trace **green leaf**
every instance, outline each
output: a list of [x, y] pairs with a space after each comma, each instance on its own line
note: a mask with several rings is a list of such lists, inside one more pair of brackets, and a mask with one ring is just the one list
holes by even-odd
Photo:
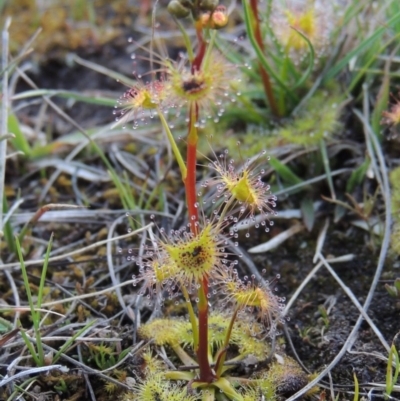
[[355, 372], [353, 373], [354, 381], [354, 386], [355, 386], [354, 390], [354, 394], [353, 401], [358, 401], [359, 399], [359, 383]]
[[25, 332], [20, 321], [18, 319], [17, 324], [17, 325], [20, 329], [20, 333], [22, 338], [23, 338], [25, 344], [28, 349], [30, 354], [31, 354], [32, 358], [37, 366], [44, 366], [44, 364], [37, 352], [34, 346]]
[[[394, 15], [400, 12], [400, 2], [396, 0], [392, 0], [387, 8], [387, 12], [386, 14], [387, 18], [390, 18], [391, 15]], [[396, 33], [400, 33], [400, 24], [395, 24], [393, 27], [393, 28]]]
[[390, 26], [394, 25], [400, 21], [400, 13], [397, 13], [383, 25], [378, 28], [373, 34], [363, 41], [354, 49], [346, 54], [340, 61], [330, 68], [324, 78], [324, 82], [328, 81], [337, 75], [349, 62], [352, 58], [357, 56], [363, 51], [369, 49], [373, 45], [374, 41], [378, 39]]
[[326, 173], [328, 185], [329, 186], [332, 198], [334, 199], [336, 198], [336, 194], [335, 194], [333, 182], [331, 172], [329, 160], [329, 156], [328, 154], [325, 140], [322, 139], [320, 142], [320, 148], [323, 165]]
[[313, 203], [310, 197], [308, 195], [307, 197], [302, 199], [301, 204], [301, 211], [304, 224], [308, 231], [312, 231], [315, 221], [315, 211]]
[[370, 163], [369, 159], [365, 159], [363, 163], [353, 171], [346, 185], [346, 191], [347, 193], [351, 193], [354, 189], [357, 186], [361, 184], [369, 167]]
[[0, 334], [8, 332], [8, 331], [13, 329], [13, 324], [8, 321], [5, 319], [1, 317], [0, 318]]
[[224, 377], [220, 377], [219, 379], [212, 383], [213, 385], [214, 386], [220, 389], [224, 395], [225, 395], [230, 399], [237, 401], [244, 401], [244, 398], [237, 392], [229, 381]]
[[31, 148], [25, 136], [20, 128], [19, 122], [15, 115], [9, 112], [8, 119], [8, 129], [9, 133], [15, 134], [15, 138], [9, 139], [15, 149], [24, 153], [28, 158], [31, 154]]
[[302, 33], [294, 27], [290, 27], [294, 30], [305, 40], [309, 48], [309, 62], [308, 66], [306, 70], [302, 76], [296, 83], [292, 88], [292, 90], [304, 84], [311, 74], [314, 66], [314, 62], [315, 54], [313, 46], [309, 39]]
[[287, 183], [291, 185], [294, 185], [299, 184], [303, 182], [288, 166], [280, 162], [278, 159], [271, 157], [269, 162], [270, 164], [281, 178]]
[[258, 44], [254, 34], [252, 26], [253, 26], [251, 19], [252, 19], [251, 12], [248, 2], [248, 0], [245, 0], [242, 2], [243, 6], [245, 23], [246, 27], [246, 31], [249, 37], [249, 39], [256, 53], [258, 60], [261, 64], [263, 68], [267, 71], [270, 76], [274, 78], [276, 82], [281, 88], [287, 92], [288, 96], [293, 99], [297, 99], [296, 95], [292, 92], [285, 82], [283, 82], [279, 76], [271, 66], [264, 55], [262, 50]]
[[391, 297], [396, 298], [398, 297], [399, 293], [396, 287], [392, 286], [388, 284], [385, 284], [385, 287], [388, 293]]
[[[362, 67], [359, 70], [357, 74], [352, 80], [350, 84], [347, 88], [347, 93], [350, 93], [363, 78], [365, 79], [365, 76], [368, 72], [371, 65], [376, 61], [377, 57], [384, 53], [386, 48], [388, 48], [391, 43], [399, 39], [400, 33], [386, 42], [381, 46], [379, 42], [375, 42], [368, 50], [365, 55], [362, 59], [363, 63]], [[395, 50], [395, 55], [397, 52]]]
[[[64, 343], [54, 356], [53, 359], [53, 363], [56, 363], [61, 356], [68, 348], [80, 335], [97, 322], [97, 321], [98, 320], [94, 319], [90, 321], [87, 324], [79, 330]], [[128, 350], [129, 352], [129, 347]]]
[[334, 223], [336, 223], [340, 221], [344, 216], [346, 213], [346, 208], [339, 204], [336, 204], [334, 210]]
[[18, 100], [41, 96], [47, 96], [51, 97], [55, 96], [59, 97], [87, 103], [113, 107], [116, 105], [116, 99], [104, 97], [93, 94], [87, 92], [81, 93], [72, 91], [62, 90], [36, 89], [38, 90], [33, 90], [25, 91], [17, 95], [13, 96], [13, 100]]

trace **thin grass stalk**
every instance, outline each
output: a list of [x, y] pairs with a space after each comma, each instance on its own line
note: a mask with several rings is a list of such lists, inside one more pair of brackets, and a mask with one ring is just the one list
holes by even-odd
[[7, 127], [9, 102], [8, 95], [8, 52], [9, 34], [8, 29], [11, 23], [11, 18], [7, 17], [2, 34], [2, 63], [1, 67], [3, 72], [2, 87], [2, 98], [0, 132], [0, 137], [4, 138], [0, 142], [0, 244], [1, 242], [1, 233], [3, 229], [3, 199], [5, 196], [5, 178], [6, 160], [7, 138], [8, 131]]
[[[90, 137], [86, 131], [74, 120], [71, 118], [59, 107], [50, 99], [46, 96], [43, 96], [43, 100], [54, 110], [67, 121], [73, 125], [79, 132], [81, 132], [88, 141], [93, 147], [96, 152], [107, 168], [116, 177], [118, 177], [113, 167], [102, 150], [92, 137]], [[39, 89], [35, 83], [19, 68], [17, 66], [17, 70], [19, 73], [30, 86], [37, 90]], [[53, 181], [50, 179], [48, 183], [49, 184]], [[47, 191], [42, 191], [42, 197], [45, 192]]]
[[52, 362], [55, 363], [75, 340], [79, 337], [81, 336], [81, 334], [85, 332], [85, 331], [96, 323], [97, 323], [97, 320], [92, 320], [88, 322], [89, 323], [79, 330], [64, 343], [54, 356]]
[[[1, 388], [11, 382], [19, 380], [25, 376], [36, 374], [38, 375], [47, 373], [52, 370], [55, 369], [63, 373], [67, 373], [69, 370], [68, 368], [62, 365], [49, 365], [51, 366], [46, 366], [28, 369], [20, 372], [16, 373], [10, 377], [5, 377], [0, 383]], [[37, 380], [37, 376], [30, 378], [20, 385], [32, 382]], [[15, 387], [22, 392], [26, 392], [23, 388], [15, 384]], [[15, 400], [18, 398], [10, 397], [9, 400]]]
[[327, 180], [331, 195], [331, 199], [336, 200], [336, 196], [333, 183], [330, 166], [326, 143], [325, 140], [322, 139], [319, 144], [320, 148], [321, 155], [325, 172], [327, 176]]
[[[136, 230], [126, 234], [120, 236], [114, 237], [109, 240], [105, 240], [97, 242], [76, 250], [63, 254], [49, 258], [48, 262], [58, 261], [63, 259], [74, 255], [83, 253], [89, 250], [106, 244], [111, 241], [116, 241], [125, 239], [145, 231], [152, 227], [153, 223], [144, 226]], [[16, 262], [14, 263], [10, 263], [4, 264], [0, 266], [0, 271], [7, 269], [19, 267], [20, 263]], [[44, 263], [45, 259], [38, 259], [36, 260], [31, 260], [24, 262], [25, 266], [29, 266]]]
[[21, 271], [23, 276], [24, 286], [26, 291], [32, 319], [34, 332], [36, 340], [36, 351], [33, 346], [29, 347], [30, 342], [25, 333], [22, 335], [26, 344], [29, 349], [32, 356], [38, 366], [44, 366], [44, 352], [42, 344], [40, 329], [40, 313], [36, 310], [41, 308], [43, 290], [50, 252], [52, 241], [52, 236], [50, 239], [48, 248], [45, 256], [45, 260], [42, 271], [37, 302], [35, 307], [30, 289], [30, 285], [24, 261], [20, 244], [17, 235], [15, 238], [17, 250], [21, 266]]
[[393, 17], [386, 21], [386, 23], [378, 28], [367, 38], [362, 41], [357, 47], [346, 53], [346, 55], [341, 59], [327, 71], [323, 79], [323, 83], [325, 83], [336, 76], [348, 63], [352, 59], [357, 56], [363, 51], [369, 48], [373, 43], [376, 40], [391, 26], [397, 24], [400, 19], [400, 13], [396, 13]]

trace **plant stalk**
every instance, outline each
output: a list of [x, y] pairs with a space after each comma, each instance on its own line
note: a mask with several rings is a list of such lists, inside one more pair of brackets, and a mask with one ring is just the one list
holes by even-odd
[[215, 374], [211, 369], [208, 357], [208, 301], [207, 297], [208, 287], [208, 281], [207, 277], [203, 277], [202, 283], [199, 289], [198, 319], [199, 323], [199, 346], [196, 351], [200, 372], [199, 382], [212, 383], [215, 379]]
[[[190, 228], [193, 235], [198, 235], [198, 210], [196, 206], [197, 201], [196, 188], [196, 163], [198, 136], [197, 128], [198, 114], [198, 106], [194, 102], [190, 107], [189, 114], [189, 129], [187, 141], [187, 174], [185, 180], [185, 186]], [[200, 373], [200, 382], [211, 383], [215, 378], [210, 366], [208, 355], [208, 301], [207, 297], [208, 291], [208, 278], [203, 276], [198, 293], [199, 300], [198, 309], [198, 347], [194, 349], [197, 355]]]
[[196, 55], [192, 63], [191, 69], [192, 73], [195, 71], [199, 71], [205, 54], [206, 48], [206, 43], [203, 36], [203, 29], [200, 20], [197, 20], [195, 23], [196, 37], [197, 35], [198, 45], [198, 50]]
[[[186, 161], [187, 174], [184, 181], [185, 186], [190, 228], [193, 235], [198, 235], [198, 216], [196, 186], [196, 171], [198, 132], [197, 126], [199, 111], [199, 107], [197, 103], [193, 102], [190, 106], [189, 113], [189, 121], [187, 143], [187, 163]], [[200, 372], [199, 377], [199, 382], [212, 383], [215, 379], [215, 375], [210, 366], [208, 355], [209, 344], [208, 341], [208, 285], [208, 279], [205, 275], [201, 280], [198, 292], [199, 303], [198, 304], [198, 346], [195, 350], [197, 357]], [[203, 36], [203, 31], [200, 19], [195, 19], [195, 28], [198, 41], [198, 51], [192, 63], [191, 68], [192, 73], [200, 70], [206, 53], [206, 43]]]
[[187, 161], [186, 165], [187, 171], [186, 176], [184, 179], [186, 194], [186, 198], [188, 210], [189, 222], [191, 230], [194, 235], [198, 235], [198, 229], [197, 225], [198, 217], [198, 210], [196, 206], [197, 201], [196, 190], [196, 163], [197, 151], [198, 135], [196, 123], [197, 123], [198, 107], [194, 102], [190, 107], [189, 114], [189, 130], [187, 140]]
[[[260, 73], [265, 93], [272, 111], [274, 115], [278, 117], [280, 116], [280, 112], [275, 99], [269, 75], [265, 69], [260, 62], [258, 62], [259, 68]], [[254, 32], [255, 38], [261, 50], [264, 51], [265, 49], [264, 44], [262, 38], [259, 20], [258, 5], [258, 0], [250, 0], [250, 6], [252, 11], [253, 17], [253, 22]]]

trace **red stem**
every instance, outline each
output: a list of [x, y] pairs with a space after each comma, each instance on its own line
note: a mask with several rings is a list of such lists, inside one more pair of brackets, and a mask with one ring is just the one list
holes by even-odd
[[[197, 201], [196, 186], [196, 176], [197, 146], [198, 140], [196, 124], [198, 120], [199, 110], [198, 105], [194, 103], [190, 105], [189, 116], [189, 126], [187, 142], [187, 174], [185, 180], [186, 199], [187, 203], [190, 227], [193, 236], [198, 234], [198, 209], [196, 206]], [[215, 375], [210, 366], [208, 358], [208, 304], [207, 300], [208, 288], [208, 278], [204, 276], [201, 283], [201, 287], [199, 290], [199, 311], [198, 318], [199, 340], [198, 349], [196, 351], [200, 372], [199, 381], [209, 383], [213, 382]], [[195, 25], [199, 47], [191, 67], [192, 72], [200, 70], [206, 49], [206, 43], [203, 38], [201, 23], [197, 20]]]
[[208, 383], [212, 383], [215, 379], [215, 373], [211, 369], [208, 358], [208, 304], [207, 299], [208, 279], [203, 276], [202, 287], [199, 291], [204, 291], [206, 301], [203, 308], [199, 308], [199, 313], [198, 317], [199, 323], [199, 346], [197, 352], [197, 358], [199, 366], [200, 373], [199, 377], [199, 381]]
[[[265, 93], [267, 97], [272, 111], [275, 116], [280, 116], [279, 110], [275, 100], [269, 75], [260, 62], [259, 63], [259, 68]], [[252, 10], [253, 15], [254, 27], [254, 34], [257, 42], [261, 50], [265, 50], [264, 44], [262, 38], [259, 20], [258, 7], [258, 0], [250, 0], [250, 6]]]
[[192, 63], [191, 69], [193, 74], [194, 71], [199, 71], [205, 54], [206, 48], [206, 43], [204, 40], [202, 31], [202, 27], [200, 21], [196, 21], [195, 26], [197, 38], [199, 46], [197, 53]]
[[[187, 175], [185, 181], [186, 197], [191, 231], [194, 235], [198, 235], [198, 227], [196, 223], [198, 220], [198, 208], [195, 206], [197, 201], [196, 188], [196, 179], [197, 143], [198, 141], [196, 123], [198, 119], [198, 106], [192, 103], [189, 113], [189, 129], [187, 147]], [[201, 299], [199, 303], [198, 328], [199, 326], [199, 345], [196, 351], [199, 365], [200, 375], [199, 381], [210, 383], [214, 380], [215, 376], [211, 369], [208, 358], [208, 304], [207, 300], [208, 288], [208, 279], [205, 275], [202, 280], [199, 292], [201, 292]]]
[[[188, 210], [190, 228], [194, 235], [198, 235], [198, 230], [196, 222], [198, 221], [198, 208], [195, 206], [197, 202], [196, 187], [196, 172], [197, 150], [197, 144], [198, 140], [197, 136], [197, 132], [193, 132], [193, 128], [197, 131], [194, 126], [198, 118], [198, 107], [196, 104], [192, 104], [189, 111], [189, 127], [187, 147], [187, 175], [185, 180], [186, 198]], [[191, 109], [195, 106], [195, 110]]]

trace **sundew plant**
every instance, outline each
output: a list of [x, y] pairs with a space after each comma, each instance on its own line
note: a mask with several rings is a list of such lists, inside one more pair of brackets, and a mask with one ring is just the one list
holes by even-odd
[[[229, 247], [237, 244], [239, 225], [245, 220], [254, 221], [256, 215], [263, 215], [255, 224], [268, 232], [270, 223], [269, 217], [275, 213], [276, 199], [263, 179], [264, 165], [268, 158], [263, 151], [238, 167], [225, 151], [209, 162], [212, 178], [202, 184], [204, 191], [211, 191], [211, 206], [203, 201], [197, 187], [198, 143], [200, 136], [207, 136], [207, 127], [217, 121], [225, 102], [235, 98], [240, 81], [239, 68], [229, 63], [216, 45], [217, 32], [229, 22], [226, 8], [214, 0], [204, 1], [170, 0], [168, 11], [178, 24], [186, 46], [186, 56], [177, 62], [150, 53], [150, 57], [158, 66], [157, 70], [128, 89], [119, 101], [119, 119], [122, 124], [136, 127], [150, 117], [158, 117], [172, 149], [186, 193], [187, 223], [182, 229], [167, 231], [161, 227], [159, 233], [136, 259], [138, 272], [133, 279], [140, 294], [155, 302], [179, 302], [180, 296], [184, 301], [187, 319], [157, 318], [139, 327], [139, 334], [142, 339], [151, 340], [156, 347], [164, 347], [175, 356], [170, 356], [177, 366], [176, 370], [167, 367], [151, 347], [142, 355], [144, 368], [136, 384], [134, 393], [125, 395], [125, 399], [137, 399], [145, 401], [168, 400], [251, 400], [274, 399], [279, 386], [291, 380], [290, 387], [294, 392], [307, 383], [307, 379], [295, 362], [286, 357], [277, 363], [271, 356], [271, 349], [267, 339], [275, 336], [281, 318], [284, 299], [278, 297], [272, 287], [265, 281], [260, 282], [253, 276], [241, 276], [238, 270], [238, 263]], [[184, 144], [186, 155], [182, 154], [176, 140], [170, 116], [176, 119], [176, 113], [187, 123], [187, 134]], [[196, 43], [192, 43], [181, 21], [183, 18], [192, 20], [196, 34]], [[247, 357], [255, 367], [252, 374], [240, 375], [237, 368]]]

